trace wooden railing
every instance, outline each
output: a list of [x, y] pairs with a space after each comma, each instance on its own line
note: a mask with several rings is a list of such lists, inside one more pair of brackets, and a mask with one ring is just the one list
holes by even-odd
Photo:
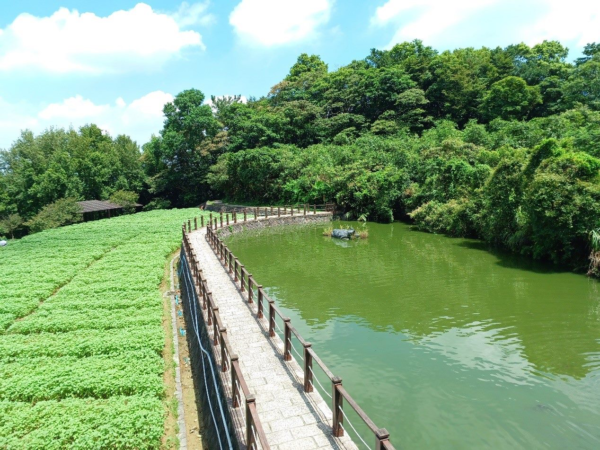
[[[183, 224], [183, 248], [190, 270], [196, 295], [201, 302], [201, 307], [206, 315], [206, 324], [208, 329], [212, 329], [212, 342], [215, 356], [220, 355], [220, 363], [222, 372], [231, 372], [231, 384], [232, 408], [236, 409], [242, 406], [242, 396], [245, 400], [245, 429], [246, 445], [248, 449], [255, 450], [260, 446], [263, 450], [269, 450], [270, 448], [257, 413], [255, 397], [250, 393], [240, 368], [238, 355], [234, 354], [227, 336], [227, 330], [223, 325], [220, 317], [218, 305], [214, 301], [212, 294], [208, 289], [207, 281], [199, 267], [198, 260], [195, 252], [192, 248], [185, 224]], [[188, 230], [191, 230], [191, 221], [188, 221]], [[197, 229], [197, 219], [195, 218], [194, 223]]]
[[[264, 207], [244, 207], [234, 208], [228, 212], [214, 213], [210, 212], [207, 224], [217, 228], [228, 226], [232, 223], [245, 222], [254, 220], [255, 221], [262, 217], [267, 218], [272, 217], [308, 215], [315, 215], [319, 212], [335, 212], [335, 204], [331, 203], [323, 204], [311, 204], [291, 205]], [[201, 227], [204, 227], [204, 217], [201, 217]], [[196, 218], [194, 222], [196, 230], [198, 228]], [[191, 230], [190, 221], [188, 221], [188, 229]]]
[[[316, 383], [322, 388], [313, 371], [313, 362], [318, 365], [331, 382], [331, 395], [323, 388], [324, 393], [332, 399], [332, 434], [337, 437], [344, 436], [344, 420], [346, 416], [343, 409], [345, 402], [351, 407], [373, 434], [375, 438], [375, 450], [395, 450], [389, 439], [389, 434], [385, 428], [378, 428], [342, 385], [342, 379], [334, 375], [319, 357], [310, 343], [306, 341], [292, 325], [290, 318], [284, 316], [273, 300], [269, 298], [262, 286], [257, 283], [245, 267], [217, 235], [218, 223], [215, 218], [212, 226], [207, 227], [206, 239], [213, 250], [225, 268], [233, 277], [234, 281], [240, 285], [240, 289], [249, 304], [256, 302], [256, 314], [259, 319], [268, 318], [268, 333], [271, 338], [276, 337], [276, 327], [283, 333], [283, 359], [290, 362], [293, 357], [292, 350], [302, 359], [297, 362], [303, 367], [303, 387], [305, 392], [313, 392]], [[292, 344], [292, 334], [296, 337], [303, 347], [303, 356], [296, 351]], [[277, 323], [278, 316], [283, 323], [283, 331]], [[350, 424], [360, 439], [365, 442], [354, 427]], [[223, 223], [221, 219], [221, 228]]]

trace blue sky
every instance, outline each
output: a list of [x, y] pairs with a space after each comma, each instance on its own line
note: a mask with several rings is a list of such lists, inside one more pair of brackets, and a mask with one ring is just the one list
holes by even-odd
[[22, 0], [0, 2], [0, 148], [8, 148], [26, 127], [37, 133], [51, 126], [66, 127], [95, 123], [112, 134], [129, 134], [141, 145], [162, 127], [162, 105], [183, 89], [196, 88], [209, 95], [261, 96], [284, 77], [301, 52], [319, 54], [332, 70], [366, 56], [371, 48], [388, 48], [397, 42], [419, 39], [439, 50], [461, 47], [502, 46], [522, 42], [532, 45], [547, 39], [557, 39], [571, 49], [569, 59], [577, 58], [586, 42], [600, 42], [600, 2], [587, 0], [232, 0], [190, 2], [155, 0], [137, 1], [115, 0], [89, 1]]

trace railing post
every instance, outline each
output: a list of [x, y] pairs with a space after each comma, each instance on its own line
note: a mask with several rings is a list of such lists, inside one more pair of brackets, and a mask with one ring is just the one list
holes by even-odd
[[389, 433], [385, 428], [381, 428], [380, 430], [379, 428], [375, 434], [376, 436], [376, 445], [375, 450], [384, 450], [384, 445], [389, 442], [389, 438], [390, 434]]
[[246, 208], [244, 208], [243, 213], [243, 219], [245, 223], [247, 220], [247, 212]]
[[313, 207], [313, 215], [316, 215], [316, 204], [314, 204]]
[[248, 284], [248, 303], [251, 304], [253, 303], [253, 292], [252, 285], [255, 283], [251, 274], [248, 274], [247, 280]]
[[211, 292], [208, 292], [207, 296], [208, 300], [207, 323], [208, 324], [206, 325], [211, 326], [213, 322], [212, 319], [213, 314], [212, 311], [212, 304], [213, 306], [212, 300], [212, 296]]
[[257, 306], [257, 315], [258, 319], [263, 318], [263, 286], [258, 284], [257, 289], [258, 293]]
[[188, 226], [188, 232], [191, 232], [191, 221], [189, 218], [187, 222]]
[[198, 217], [194, 217], [194, 227], [196, 231], [198, 229], [197, 218]]
[[268, 208], [265, 207], [264, 209], [265, 213], [265, 219], [269, 218], [268, 217]]
[[281, 215], [280, 207], [278, 205], [277, 210], [277, 216], [280, 217]]
[[333, 410], [332, 408], [333, 416], [333, 424], [332, 428], [333, 436], [340, 437], [344, 435], [344, 431], [342, 427], [343, 421], [343, 416], [342, 412], [343, 404], [343, 397], [339, 391], [337, 387], [342, 385], [342, 379], [339, 377], [335, 377], [331, 380], [332, 382], [332, 394]]
[[200, 219], [201, 221], [201, 227], [204, 227], [204, 218], [202, 215]]
[[218, 325], [217, 316], [216, 316], [219, 310], [219, 307], [213, 307], [213, 344], [215, 347], [219, 345], [219, 329]]
[[232, 252], [230, 250], [229, 253], [229, 258], [228, 256], [229, 264], [229, 273], [232, 274], [233, 272], [233, 261], [234, 257]]
[[227, 365], [227, 355], [225, 341], [225, 336], [227, 335], [227, 331], [226, 327], [224, 327], [220, 329], [220, 338], [221, 352], [221, 356], [222, 372], [226, 372], [228, 370]]
[[306, 216], [307, 208], [305, 203], [303, 206], [303, 215]]
[[240, 263], [240, 282], [241, 292], [243, 292], [245, 291], [244, 284], [244, 265], [241, 265]]
[[275, 337], [275, 314], [274, 301], [270, 299], [269, 302], [269, 336], [271, 337]]
[[238, 399], [240, 398], [240, 393], [238, 387], [237, 377], [237, 373], [234, 367], [234, 362], [237, 362], [239, 359], [238, 355], [230, 355], [231, 372], [232, 394], [232, 408], [236, 408], [240, 406]]
[[293, 216], [294, 214], [294, 209], [292, 204], [290, 207], [290, 215]]
[[270, 214], [272, 217], [273, 213], [273, 206], [271, 206], [270, 209]]
[[234, 282], [237, 282], [238, 280], [238, 268], [239, 260], [236, 258], [235, 257], [234, 264]]
[[287, 205], [284, 205], [284, 209], [283, 214], [286, 215], [287, 213]]
[[313, 344], [307, 343], [303, 343], [304, 350], [303, 354], [304, 358], [304, 392], [313, 392], [313, 388], [312, 359], [312, 355], [309, 350]]
[[284, 318], [284, 340], [285, 338], [284, 347], [284, 361], [292, 361], [291, 348], [291, 328], [290, 318]]
[[252, 449], [257, 447], [257, 443], [254, 437], [254, 434], [252, 430], [252, 417], [250, 404], [255, 404], [255, 398], [252, 394], [246, 398], [246, 410], [245, 414], [246, 418], [246, 449]]
[[213, 216], [211, 211], [209, 214], [209, 221], [211, 224], [212, 227], [213, 220]]
[[229, 227], [229, 213], [226, 213], [226, 223]]
[[223, 215], [221, 212], [220, 217], [220, 225], [222, 229], [223, 227]]
[[255, 213], [254, 215], [255, 221], [258, 220], [259, 212], [258, 208], [253, 208], [256, 210], [254, 211]]
[[234, 210], [232, 214], [233, 218], [233, 222], [236, 223], [237, 223], [237, 211]]

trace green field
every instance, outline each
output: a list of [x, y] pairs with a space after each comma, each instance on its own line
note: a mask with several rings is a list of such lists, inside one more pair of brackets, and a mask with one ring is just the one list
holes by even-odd
[[182, 222], [200, 213], [196, 208], [142, 213], [55, 229], [29, 236], [0, 249], [0, 448], [20, 449], [51, 448], [159, 448], [164, 432], [165, 408], [163, 376], [165, 369], [163, 354], [165, 339], [162, 323], [163, 300], [159, 291], [167, 256], [179, 247]]

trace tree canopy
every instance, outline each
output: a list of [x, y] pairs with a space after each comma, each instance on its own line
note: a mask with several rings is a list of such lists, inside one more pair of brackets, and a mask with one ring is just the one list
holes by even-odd
[[15, 213], [27, 223], [46, 206], [64, 198], [105, 199], [120, 191], [132, 191], [149, 207], [192, 206], [217, 196], [233, 201], [261, 203], [333, 201], [350, 217], [367, 216], [370, 220], [389, 221], [404, 217], [423, 230], [481, 238], [490, 244], [581, 269], [587, 265], [591, 232], [600, 228], [600, 47], [597, 43], [587, 44], [581, 57], [569, 63], [569, 50], [557, 41], [548, 41], [532, 46], [521, 43], [501, 48], [465, 48], [440, 52], [417, 40], [398, 44], [388, 50], [372, 49], [366, 57], [332, 71], [319, 56], [302, 53], [281, 81], [262, 97], [242, 102], [241, 96], [213, 97], [208, 105], [200, 89], [185, 90], [164, 106], [165, 125], [140, 151], [136, 144], [123, 135], [113, 139], [92, 125], [75, 130], [49, 130], [37, 136], [25, 131], [10, 149], [0, 153], [0, 218], [17, 224]]

